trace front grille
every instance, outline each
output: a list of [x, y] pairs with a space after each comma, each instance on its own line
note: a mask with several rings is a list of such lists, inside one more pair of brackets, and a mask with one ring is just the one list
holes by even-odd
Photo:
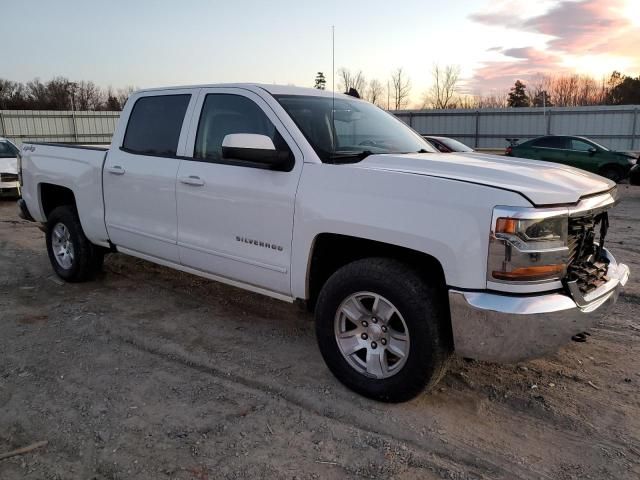
[[14, 182], [18, 181], [18, 176], [17, 174], [5, 173], [0, 173], [0, 181], [3, 182]]
[[[567, 281], [576, 281], [581, 293], [586, 294], [594, 290], [607, 281], [608, 261], [602, 256], [602, 249], [608, 226], [608, 216], [605, 212], [600, 214], [574, 218], [569, 218], [568, 236], [569, 258], [567, 272]], [[599, 230], [599, 238], [596, 237]]]

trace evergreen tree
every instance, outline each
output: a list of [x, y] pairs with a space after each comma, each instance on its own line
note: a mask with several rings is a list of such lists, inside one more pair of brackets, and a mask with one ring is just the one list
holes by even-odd
[[314, 88], [324, 90], [326, 86], [326, 80], [324, 75], [323, 72], [318, 72], [315, 78], [315, 81]]
[[528, 97], [526, 93], [526, 85], [519, 80], [518, 79], [515, 83], [514, 87], [511, 88], [508, 98], [508, 107], [526, 107], [530, 106], [530, 102]]
[[549, 107], [553, 106], [549, 93], [545, 90], [540, 90], [535, 93], [535, 95], [531, 101], [531, 106], [536, 107]]

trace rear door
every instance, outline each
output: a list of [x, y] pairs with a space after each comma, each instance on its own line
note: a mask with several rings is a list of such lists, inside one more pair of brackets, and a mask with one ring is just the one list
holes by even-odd
[[548, 137], [544, 137], [534, 141], [532, 144], [532, 150], [534, 153], [535, 158], [546, 161], [558, 163], [563, 163], [567, 160], [564, 151], [567, 147], [566, 137], [556, 136], [550, 136]]
[[[169, 90], [171, 91], [145, 93], [134, 100], [132, 106], [127, 105], [130, 112], [126, 129], [118, 132], [106, 159], [103, 174], [103, 181], [105, 208], [105, 221], [110, 240], [119, 247], [159, 259], [179, 263], [177, 243], [176, 178], [180, 160], [178, 153], [184, 146], [189, 115], [195, 101], [195, 93], [191, 90]], [[127, 118], [126, 108], [122, 118]]]
[[[196, 108], [187, 148], [188, 159], [184, 159], [180, 165], [176, 190], [178, 217], [178, 243], [181, 261], [183, 265], [226, 279], [252, 285], [267, 291], [290, 296], [290, 267], [295, 197], [303, 162], [302, 153], [291, 136], [265, 100], [255, 93], [242, 88], [202, 88]], [[291, 171], [276, 171], [263, 168], [259, 165], [221, 157], [223, 137], [234, 133], [252, 133], [270, 136], [278, 150], [289, 150], [296, 159]]]

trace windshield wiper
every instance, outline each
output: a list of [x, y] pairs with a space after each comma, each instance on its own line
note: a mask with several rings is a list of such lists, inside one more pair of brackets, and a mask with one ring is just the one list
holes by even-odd
[[432, 152], [431, 152], [423, 148], [419, 150], [415, 153], [434, 153]]
[[346, 161], [351, 160], [360, 161], [373, 154], [370, 150], [366, 150], [358, 152], [342, 151], [344, 152], [337, 151], [330, 154], [328, 158], [335, 161]]

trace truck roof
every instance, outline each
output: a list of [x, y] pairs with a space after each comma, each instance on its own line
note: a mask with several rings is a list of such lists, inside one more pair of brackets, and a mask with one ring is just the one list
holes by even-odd
[[[248, 88], [260, 88], [274, 95], [300, 95], [313, 96], [332, 97], [333, 93], [329, 90], [325, 90], [287, 85], [264, 84], [258, 83], [220, 83], [218, 84], [207, 84], [187, 85], [142, 89], [135, 92], [137, 94], [148, 92], [153, 92], [180, 89], [202, 88], [223, 87]], [[347, 98], [353, 100], [355, 97], [336, 92], [335, 97]]]

